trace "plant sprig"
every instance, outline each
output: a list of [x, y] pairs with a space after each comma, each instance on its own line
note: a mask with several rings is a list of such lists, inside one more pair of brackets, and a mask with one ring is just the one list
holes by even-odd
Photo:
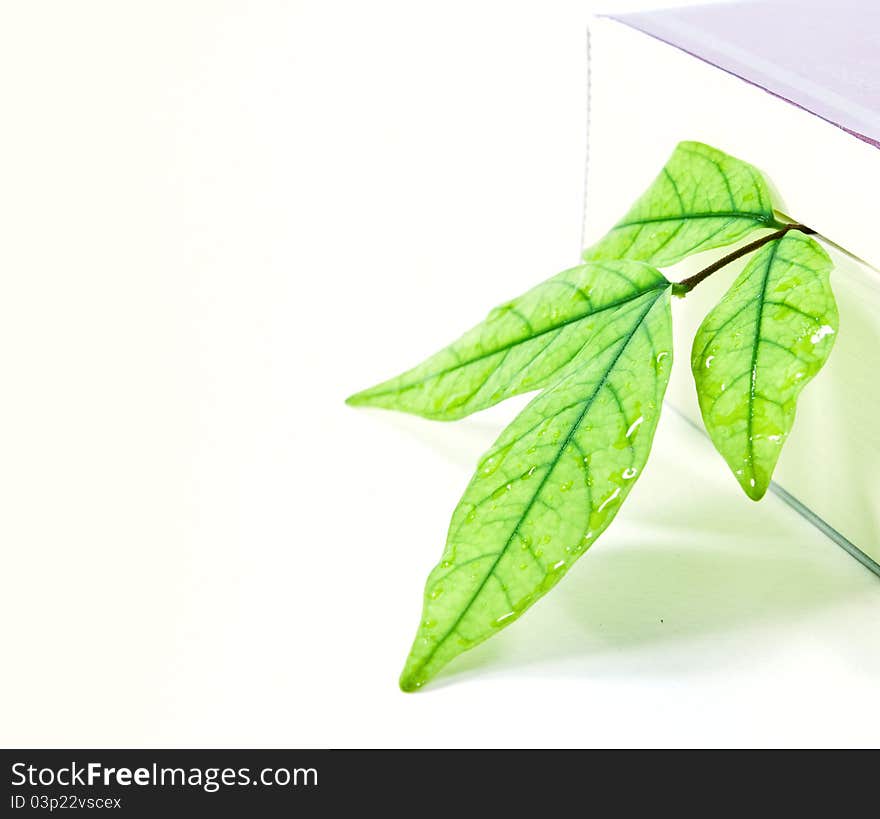
[[[784, 441], [793, 425], [797, 396], [826, 361], [838, 329], [837, 311], [829, 283], [830, 259], [803, 225], [778, 221], [766, 181], [753, 166], [699, 142], [681, 142], [655, 181], [604, 238], [583, 252], [584, 261], [492, 311], [484, 321], [417, 367], [349, 398], [348, 403], [403, 411], [442, 421], [458, 419], [520, 393], [542, 390], [504, 431], [480, 463], [452, 517], [446, 547], [425, 588], [422, 618], [399, 684], [407, 692], [421, 687], [452, 659], [513, 622], [552, 587], [610, 524], [647, 462], [672, 364], [671, 295], [685, 296], [702, 281], [737, 259], [753, 254], [746, 267], [696, 333], [691, 362], [702, 415], [710, 437], [748, 496], [757, 501], [767, 489]], [[672, 283], [659, 270], [693, 254], [735, 243], [758, 231], [769, 231], [680, 282]]]

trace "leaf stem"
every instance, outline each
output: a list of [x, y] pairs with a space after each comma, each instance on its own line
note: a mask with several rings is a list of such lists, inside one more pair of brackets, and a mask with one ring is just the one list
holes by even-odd
[[815, 234], [815, 230], [798, 223], [785, 224], [779, 229], [756, 240], [723, 257], [695, 274], [673, 285], [672, 291], [674, 295], [682, 297], [688, 293], [702, 281], [732, 262], [750, 253], [771, 242], [778, 240], [792, 230], [796, 230], [808, 235]]

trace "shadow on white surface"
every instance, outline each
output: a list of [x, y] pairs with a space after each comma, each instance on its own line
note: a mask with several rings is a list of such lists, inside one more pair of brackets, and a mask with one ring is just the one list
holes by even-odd
[[[743, 654], [733, 650], [758, 628], [767, 629], [745, 652], [754, 659], [783, 642], [786, 621], [807, 621], [852, 603], [853, 584], [848, 577], [829, 577], [820, 565], [808, 563], [793, 570], [790, 557], [750, 552], [743, 555], [696, 546], [681, 549], [671, 531], [665, 536], [654, 536], [651, 547], [618, 542], [575, 569], [553, 597], [539, 603], [532, 616], [524, 619], [516, 633], [512, 631], [478, 647], [444, 672], [434, 686], [455, 682], [477, 673], [553, 665], [555, 671], [593, 677], [629, 677], [636, 674], [681, 676], [704, 674], [743, 664]], [[877, 649], [867, 641], [865, 659], [872, 658], [873, 671], [880, 676]], [[841, 638], [852, 643], [854, 635], [841, 622]], [[877, 603], [880, 587], [859, 592], [862, 597], [872, 595]]]
[[[425, 691], [437, 690], [472, 677], [510, 673], [557, 674], [594, 678], [674, 677], [705, 675], [772, 660], [793, 641], [816, 640], [851, 658], [880, 681], [880, 650], [868, 630], [852, 629], [860, 608], [874, 619], [880, 603], [880, 582], [776, 496], [757, 504], [745, 499], [706, 439], [669, 411], [660, 426], [648, 470], [616, 521], [552, 593], [543, 599], [516, 624], [454, 661]], [[454, 424], [438, 424], [386, 413], [375, 413], [468, 472], [505, 423], [482, 415]], [[506, 406], [504, 421], [516, 413]]]

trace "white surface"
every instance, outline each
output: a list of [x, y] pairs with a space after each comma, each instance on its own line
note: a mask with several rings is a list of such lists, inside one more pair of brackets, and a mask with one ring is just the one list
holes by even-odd
[[[597, 240], [628, 208], [682, 139], [701, 140], [757, 165], [778, 189], [791, 217], [818, 230], [835, 261], [833, 284], [840, 314], [840, 331], [827, 366], [798, 400], [797, 421], [776, 470], [774, 480], [873, 558], [880, 562], [880, 429], [875, 422], [880, 408], [880, 383], [876, 376], [880, 338], [880, 271], [830, 246], [827, 240], [880, 261], [880, 243], [874, 256], [870, 247], [880, 239], [874, 224], [876, 191], [880, 186], [880, 151], [818, 118], [673, 47], [604, 17], [591, 23], [591, 116], [585, 245]], [[680, 360], [688, 354], [697, 328], [746, 262], [719, 272], [683, 301], [675, 300], [675, 341]], [[666, 398], [698, 423], [700, 415], [689, 367], [681, 366], [675, 373]], [[685, 278], [719, 256], [713, 252], [685, 260], [672, 275]]]
[[440, 552], [449, 514], [477, 457], [515, 409], [509, 405], [452, 426], [345, 408], [344, 395], [416, 361], [485, 313], [487, 308], [578, 259], [585, 129], [584, 33], [588, 3], [93, 3], [5, 4], [0, 15], [0, 81], [4, 106], [0, 326], [0, 484], [2, 545], [0, 743], [15, 746], [189, 746], [877, 744], [880, 716], [870, 703], [880, 680], [880, 584], [773, 498], [759, 507], [741, 499], [721, 464], [689, 429], [667, 416], [652, 461], [620, 519], [559, 587], [519, 623], [466, 657], [420, 695], [399, 694], [395, 681], [417, 622], [423, 579]]

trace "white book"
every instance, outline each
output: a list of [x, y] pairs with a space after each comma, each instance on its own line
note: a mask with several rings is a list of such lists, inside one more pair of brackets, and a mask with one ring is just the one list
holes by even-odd
[[[827, 365], [801, 394], [794, 427], [774, 474], [774, 491], [798, 508], [871, 570], [880, 573], [880, 389], [880, 232], [876, 204], [880, 183], [880, 88], [880, 15], [870, 3], [846, 0], [832, 13], [820, 5], [800, 3], [796, 13], [784, 3], [713, 6], [595, 19], [590, 26], [590, 126], [584, 247], [589, 246], [607, 231], [654, 178], [678, 142], [691, 139], [707, 143], [761, 168], [778, 195], [784, 214], [816, 230], [837, 264], [831, 280], [840, 311], [840, 333]], [[689, 365], [692, 339], [701, 321], [743, 267], [744, 259], [709, 278], [683, 300], [674, 300], [676, 366], [667, 396], [668, 402], [695, 424], [703, 428]], [[684, 277], [732, 248], [693, 257], [671, 271], [670, 278]], [[728, 469], [719, 455], [717, 469]]]

